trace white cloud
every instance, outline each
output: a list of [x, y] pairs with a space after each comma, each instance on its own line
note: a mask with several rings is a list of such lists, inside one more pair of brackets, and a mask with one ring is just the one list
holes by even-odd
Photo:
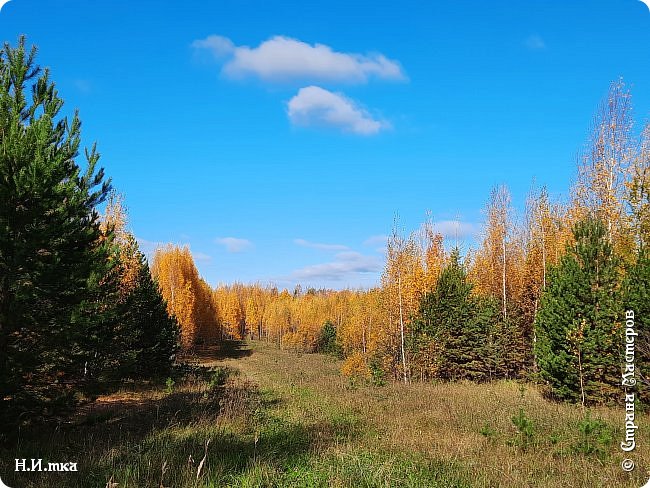
[[[157, 249], [163, 248], [171, 243], [167, 243], [151, 241], [141, 238], [135, 237], [141, 252], [146, 256], [148, 260], [152, 260]], [[213, 257], [205, 253], [191, 251], [192, 256], [197, 263], [211, 264], [213, 260]], [[173, 244], [182, 247], [191, 247], [190, 244], [186, 242]], [[183, 234], [180, 236], [183, 241], [189, 240], [187, 235]]]
[[150, 241], [145, 239], [136, 237], [136, 241], [141, 252], [149, 259], [153, 257], [155, 250], [165, 245], [161, 242]]
[[335, 255], [334, 261], [307, 266], [297, 270], [292, 273], [291, 278], [298, 280], [316, 280], [321, 279], [331, 281], [339, 281], [351, 278], [358, 274], [373, 273], [380, 271], [382, 269], [382, 265], [376, 257], [366, 256], [354, 251], [346, 251]]
[[338, 93], [334, 93], [316, 86], [310, 86], [301, 89], [288, 103], [288, 116], [293, 124], [306, 127], [334, 127], [342, 131], [362, 135], [372, 135], [391, 126], [387, 122], [375, 119], [364, 109], [360, 107], [353, 101]]
[[304, 239], [295, 239], [294, 242], [297, 245], [304, 247], [312, 248], [317, 249], [329, 251], [343, 251], [350, 250], [348, 246], [337, 244], [331, 244], [319, 243], [308, 241]]
[[546, 45], [544, 41], [541, 36], [535, 34], [529, 36], [524, 42], [526, 47], [531, 50], [542, 50], [546, 49]]
[[252, 242], [246, 239], [231, 237], [224, 237], [220, 238], [216, 238], [215, 242], [224, 246], [228, 252], [233, 253], [237, 253], [242, 252], [253, 247]]
[[379, 245], [379, 247], [375, 247], [374, 251], [380, 254], [385, 255], [387, 251], [387, 247], [388, 237], [387, 235], [375, 235], [371, 236], [363, 242], [364, 246], [375, 246]]
[[217, 35], [211, 35], [204, 39], [194, 41], [191, 46], [199, 50], [207, 50], [218, 60], [227, 59], [221, 72], [230, 78], [241, 78], [253, 76], [265, 81], [311, 80], [315, 82], [328, 81], [355, 83], [366, 83], [370, 77], [393, 80], [402, 80], [406, 78], [398, 62], [389, 59], [380, 53], [365, 54], [338, 52], [323, 44], [311, 45], [299, 40], [283, 36], [274, 36], [253, 48], [246, 46], [237, 46], [228, 38]]
[[374, 235], [372, 236], [371, 236], [363, 242], [364, 245], [369, 246], [374, 246], [378, 244], [386, 244], [388, 240], [388, 236], [386, 235]]
[[441, 234], [445, 237], [462, 239], [464, 238], [477, 236], [480, 231], [480, 226], [476, 224], [454, 220], [448, 221], [440, 221], [433, 224], [434, 231]]
[[207, 264], [211, 264], [213, 260], [212, 256], [209, 255], [204, 253], [198, 252], [192, 252], [192, 255], [195, 261], [201, 263]]
[[217, 35], [210, 35], [204, 39], [192, 41], [192, 47], [196, 49], [205, 49], [211, 52], [215, 58], [222, 58], [231, 55], [235, 50], [235, 46], [229, 38]]

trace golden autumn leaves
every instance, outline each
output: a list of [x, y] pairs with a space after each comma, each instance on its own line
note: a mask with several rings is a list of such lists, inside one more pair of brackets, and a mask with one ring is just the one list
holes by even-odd
[[175, 316], [181, 327], [181, 346], [186, 349], [200, 342], [212, 341], [220, 338], [220, 330], [215, 308], [212, 299], [212, 289], [199, 275], [188, 247], [180, 248], [171, 244], [157, 250], [154, 256], [151, 269], [153, 276], [157, 281], [168, 308], [169, 313]]
[[[435, 232], [433, 222], [427, 221], [416, 231], [404, 236], [396, 226], [387, 241], [385, 267], [378, 287], [367, 291], [343, 290], [279, 290], [274, 286], [234, 284], [213, 289], [200, 278], [189, 249], [170, 246], [159, 249], [154, 256], [152, 272], [158, 281], [171, 313], [175, 315], [183, 328], [182, 339], [186, 348], [201, 342], [227, 338], [240, 339], [246, 336], [275, 343], [280, 347], [310, 351], [317, 350], [325, 322], [335, 326], [338, 345], [346, 359], [344, 371], [352, 375], [369, 376], [371, 362], [406, 382], [414, 369], [406, 344], [423, 297], [434, 289], [442, 270], [448, 265], [450, 256], [442, 235]], [[487, 202], [483, 229], [477, 249], [466, 250], [464, 262], [474, 294], [492, 299], [497, 305], [504, 323], [515, 310], [518, 317], [516, 335], [528, 343], [520, 345], [532, 354], [533, 325], [542, 292], [547, 287], [547, 268], [558, 263], [572, 239], [571, 228], [587, 214], [595, 215], [605, 223], [609, 237], [618, 254], [631, 260], [640, 243], [647, 243], [650, 235], [650, 169], [650, 125], [645, 128], [638, 144], [631, 135], [631, 109], [629, 93], [620, 82], [613, 84], [594, 121], [589, 148], [579, 160], [577, 178], [566, 201], [552, 199], [545, 187], [533, 188], [528, 196], [523, 213], [517, 216], [507, 186], [495, 186]], [[427, 361], [434, 366], [436, 351], [433, 344]]]

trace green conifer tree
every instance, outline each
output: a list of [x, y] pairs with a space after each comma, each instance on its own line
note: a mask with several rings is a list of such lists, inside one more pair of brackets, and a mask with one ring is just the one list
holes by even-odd
[[638, 382], [639, 377], [642, 383], [636, 388], [640, 398], [646, 401], [650, 399], [650, 279], [650, 253], [642, 247], [638, 253], [636, 262], [628, 271], [625, 282], [624, 291], [624, 305], [626, 310], [634, 311], [635, 329], [638, 334], [635, 350], [635, 365]]
[[535, 323], [537, 338], [535, 350], [541, 378], [548, 383], [553, 396], [563, 400], [586, 403], [603, 402], [620, 396], [621, 317], [622, 311], [618, 283], [619, 279], [617, 261], [607, 237], [605, 226], [600, 220], [590, 217], [574, 225], [575, 244], [568, 247], [567, 252], [558, 265], [550, 269], [547, 288], [543, 294]]
[[168, 314], [166, 304], [162, 297], [159, 287], [152, 277], [145, 256], [137, 249], [137, 244], [133, 236], [129, 236], [127, 242], [137, 258], [138, 264], [135, 284], [118, 308], [122, 310], [118, 338], [120, 346], [117, 366], [114, 371], [119, 373], [119, 378], [127, 377], [145, 379], [165, 377], [169, 375], [179, 346], [180, 329], [176, 319]]
[[486, 354], [487, 322], [485, 313], [481, 313], [478, 300], [471, 295], [472, 286], [467, 277], [466, 270], [460, 260], [459, 252], [456, 248], [451, 254], [449, 262], [442, 272], [433, 292], [426, 294], [422, 301], [417, 319], [414, 323], [414, 336], [412, 348], [416, 350], [427, 350], [429, 341], [437, 345], [438, 357], [435, 363], [436, 375], [444, 379], [467, 379], [478, 381], [488, 379], [488, 369], [485, 359]]
[[493, 353], [495, 373], [497, 377], [512, 379], [524, 377], [532, 368], [533, 359], [531, 331], [526, 325], [525, 318], [517, 304], [509, 304], [507, 319], [496, 315], [489, 324], [494, 340], [494, 348]]
[[81, 323], [89, 325], [84, 310], [96, 306], [98, 297], [91, 292], [92, 284], [102, 283], [110, 235], [102, 240], [96, 206], [102, 202], [110, 188], [102, 170], [96, 170], [99, 157], [94, 148], [86, 152], [87, 164], [85, 171], [76, 163], [80, 142], [80, 120], [76, 114], [69, 120], [60, 116], [63, 103], [50, 79], [48, 70], [41, 70], [35, 63], [36, 49], [26, 50], [24, 38], [20, 38], [16, 48], [6, 44], [0, 51], [0, 403], [0, 425], [11, 426], [22, 412], [34, 412], [70, 396], [70, 384], [83, 375], [84, 366], [79, 360], [87, 355], [87, 328], [74, 326]]

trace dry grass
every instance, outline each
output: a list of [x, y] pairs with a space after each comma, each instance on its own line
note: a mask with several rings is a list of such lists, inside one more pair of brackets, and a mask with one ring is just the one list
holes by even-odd
[[[619, 465], [625, 456], [618, 446], [623, 436], [624, 412], [622, 408], [602, 407], [590, 409], [590, 418], [603, 420], [611, 431], [612, 441], [601, 446], [603, 452], [599, 454], [582, 454], [578, 448], [581, 437], [578, 425], [586, 413], [578, 406], [550, 402], [544, 399], [535, 386], [503, 381], [479, 385], [467, 382], [451, 384], [411, 384], [394, 383], [383, 387], [355, 386], [337, 373], [341, 363], [320, 355], [296, 355], [256, 343], [255, 354], [236, 361], [225, 360], [265, 388], [280, 392], [287, 405], [283, 407], [292, 418], [302, 421], [326, 417], [335, 411], [355, 420], [362, 435], [356, 436], [344, 446], [335, 446], [337, 452], [352, 452], [359, 450], [384, 451], [399, 454], [418, 453], [426, 458], [462, 466], [474, 486], [533, 487], [593, 487], [642, 486], [650, 476], [650, 428], [647, 415], [637, 414], [637, 448], [630, 456], [638, 465], [632, 474], [625, 473]], [[533, 424], [534, 433], [527, 447], [517, 445], [519, 433], [512, 420], [521, 407]]]
[[[631, 456], [638, 465], [632, 474], [624, 473], [619, 465], [623, 457], [618, 445], [622, 436], [623, 409], [601, 407], [590, 411], [591, 419], [601, 419], [612, 438], [606, 443], [591, 439], [600, 451], [586, 454], [578, 425], [586, 415], [579, 407], [547, 402], [533, 386], [507, 382], [478, 385], [470, 383], [442, 384], [389, 384], [382, 387], [354, 384], [339, 374], [340, 362], [325, 356], [290, 353], [258, 342], [252, 348], [204, 349], [186, 360], [215, 368], [212, 372], [179, 376], [174, 385], [133, 386], [99, 399], [58, 425], [48, 425], [23, 433], [20, 445], [0, 452], [0, 476], [11, 487], [137, 488], [216, 487], [412, 487], [416, 488], [491, 487], [639, 487], [648, 479], [650, 430], [647, 415], [638, 415], [637, 449]], [[79, 461], [79, 474], [13, 473], [13, 459], [33, 457], [51, 461]], [[528, 437], [516, 428], [512, 419], [521, 410], [533, 425]]]

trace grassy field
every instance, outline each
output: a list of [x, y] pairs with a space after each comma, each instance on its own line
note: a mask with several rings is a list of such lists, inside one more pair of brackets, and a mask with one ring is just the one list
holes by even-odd
[[[326, 356], [290, 353], [259, 343], [253, 345], [231, 344], [222, 349], [207, 349], [189, 360], [195, 365], [163, 385], [125, 385], [122, 390], [84, 406], [79, 413], [56, 424], [25, 430], [16, 449], [0, 451], [0, 477], [10, 488], [37, 487], [155, 487], [375, 487], [639, 487], [648, 480], [650, 465], [650, 427], [647, 414], [637, 415], [637, 449], [629, 456], [638, 465], [632, 473], [625, 473], [619, 466], [624, 457], [618, 445], [623, 435], [624, 411], [620, 408], [595, 408], [586, 413], [579, 407], [546, 402], [534, 387], [507, 381], [480, 385], [468, 383], [371, 386], [352, 382], [339, 374], [340, 362]], [[78, 462], [78, 473], [14, 472], [14, 458], [42, 458], [44, 467], [48, 462]]]

